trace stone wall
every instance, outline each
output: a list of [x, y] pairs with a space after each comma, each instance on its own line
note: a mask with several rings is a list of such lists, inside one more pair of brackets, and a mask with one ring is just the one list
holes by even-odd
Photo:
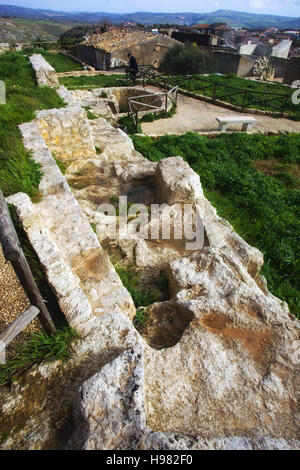
[[285, 76], [284, 83], [291, 85], [294, 81], [299, 80], [300, 80], [300, 57], [291, 57], [288, 62], [287, 70]]
[[245, 77], [250, 75], [253, 68], [254, 62], [251, 58], [237, 54], [225, 52], [215, 52], [214, 54], [216, 61], [216, 73], [228, 74], [233, 73], [240, 77]]
[[105, 63], [105, 52], [99, 49], [97, 49], [91, 45], [83, 45], [79, 44], [72, 47], [72, 55], [81, 61], [91, 66], [97, 70], [106, 70]]
[[79, 158], [89, 158], [95, 154], [95, 150], [88, 123], [85, 110], [78, 106], [69, 106], [66, 108], [41, 111], [37, 112], [35, 122], [44, 140], [50, 151], [66, 165]]
[[136, 58], [139, 65], [151, 65], [154, 67], [158, 67], [168, 49], [177, 44], [177, 41], [166, 36], [161, 35], [149, 40], [145, 41], [107, 53], [104, 50], [91, 45], [75, 45], [72, 50], [74, 56], [92, 66], [97, 70], [107, 70], [110, 68], [119, 67], [128, 64], [128, 52], [131, 52]]
[[128, 62], [128, 52], [131, 52], [137, 60], [139, 65], [150, 65], [156, 68], [158, 68], [168, 50], [179, 42], [169, 37], [160, 35], [152, 39], [134, 45], [128, 48], [121, 49], [113, 52], [111, 56], [112, 60], [117, 60], [127, 64]]
[[4, 53], [10, 50], [10, 45], [7, 43], [0, 43], [0, 54]]
[[39, 54], [33, 54], [29, 59], [31, 63], [35, 73], [37, 82], [39, 86], [49, 86], [54, 87], [59, 85], [58, 80], [55, 69]]

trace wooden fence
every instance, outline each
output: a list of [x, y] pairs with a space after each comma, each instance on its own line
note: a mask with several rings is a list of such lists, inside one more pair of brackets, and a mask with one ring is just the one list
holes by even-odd
[[32, 305], [27, 309], [0, 334], [0, 363], [5, 363], [5, 351], [6, 347], [34, 318], [38, 315], [45, 330], [49, 333], [54, 333], [56, 329], [42, 297], [36, 284], [25, 256], [19, 242], [18, 237], [11, 219], [6, 201], [0, 189], [0, 239], [5, 259], [10, 261], [19, 280]]
[[143, 95], [128, 98], [128, 116], [132, 118], [135, 124], [136, 132], [138, 132], [139, 113], [147, 111], [151, 112], [152, 111], [156, 112], [162, 109], [162, 103], [164, 103], [164, 111], [166, 115], [168, 111], [168, 106], [170, 102], [175, 103], [177, 102], [178, 86], [175, 86], [166, 92]]

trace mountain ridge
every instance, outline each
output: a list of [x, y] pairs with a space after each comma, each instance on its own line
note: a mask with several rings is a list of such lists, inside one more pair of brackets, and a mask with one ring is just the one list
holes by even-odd
[[168, 13], [150, 12], [139, 12], [122, 14], [102, 12], [92, 12], [78, 11], [70, 12], [29, 8], [12, 5], [0, 4], [0, 17], [15, 17], [31, 19], [40, 19], [52, 21], [65, 21], [87, 23], [97, 23], [105, 18], [113, 23], [128, 22], [135, 22], [149, 25], [158, 23], [165, 24], [191, 25], [197, 23], [201, 23], [226, 22], [231, 25], [252, 28], [266, 28], [272, 26], [278, 27], [280, 29], [292, 28], [296, 29], [300, 28], [300, 17], [293, 17], [250, 13], [231, 10], [216, 10], [215, 12], [203, 13], [181, 12]]

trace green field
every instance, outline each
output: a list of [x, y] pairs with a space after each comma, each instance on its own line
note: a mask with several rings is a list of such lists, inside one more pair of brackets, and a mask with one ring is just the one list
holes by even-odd
[[107, 87], [128, 86], [129, 84], [125, 74], [118, 74], [104, 75], [98, 74], [100, 75], [91, 76], [69, 77], [62, 77], [59, 79], [59, 83], [69, 88], [91, 87], [89, 88], [97, 87]]
[[[300, 120], [300, 107], [292, 103], [291, 95], [296, 90], [278, 83], [268, 83], [240, 78], [233, 74], [221, 75], [212, 74], [208, 76], [194, 75], [191, 78], [182, 76], [169, 77], [170, 82], [173, 86], [177, 85], [182, 88], [209, 97], [214, 97], [218, 100], [228, 102], [240, 108], [244, 103], [244, 108], [253, 108], [276, 113], [280, 113], [284, 105], [284, 112], [290, 114], [291, 119]], [[245, 91], [248, 92], [244, 101]], [[217, 85], [215, 89], [215, 82]]]
[[52, 65], [56, 72], [60, 73], [72, 71], [83, 70], [83, 67], [79, 63], [68, 57], [60, 53], [57, 53], [46, 51], [43, 49], [31, 49], [26, 51], [26, 54], [31, 55], [34, 53], [41, 54], [50, 65]]
[[34, 117], [34, 110], [62, 107], [64, 103], [53, 89], [46, 87], [38, 87], [36, 84], [33, 70], [28, 60], [20, 53], [7, 53], [0, 56], [0, 80], [4, 81], [6, 85], [6, 92], [7, 104], [0, 106], [0, 187], [6, 196], [21, 191], [26, 193], [33, 198], [38, 196], [38, 186], [42, 175], [40, 169], [39, 165], [35, 163], [28, 151], [26, 151], [23, 145], [18, 125], [24, 122], [31, 121]]
[[300, 242], [299, 238], [300, 228], [299, 212], [300, 204], [299, 180], [300, 148], [300, 134], [275, 136], [251, 135], [241, 133], [210, 138], [191, 133], [180, 136], [164, 136], [156, 140], [146, 137], [133, 136], [133, 141], [136, 149], [153, 162], [172, 155], [181, 155], [200, 176], [206, 196], [217, 209], [220, 216], [228, 220], [239, 234], [249, 243], [261, 250], [265, 258], [265, 262], [262, 272], [267, 278], [270, 291], [280, 298], [287, 301], [293, 314], [300, 318], [300, 291], [299, 287], [300, 267]]

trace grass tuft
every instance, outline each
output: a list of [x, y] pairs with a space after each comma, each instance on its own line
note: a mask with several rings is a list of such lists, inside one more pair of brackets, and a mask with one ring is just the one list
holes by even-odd
[[0, 365], [0, 385], [3, 385], [12, 381], [21, 373], [33, 365], [45, 361], [49, 362], [58, 360], [63, 362], [64, 364], [69, 357], [71, 349], [71, 344], [78, 336], [74, 329], [66, 327], [51, 335], [41, 332], [32, 334], [30, 339], [25, 343], [17, 347], [17, 353], [15, 357], [10, 360], [8, 360], [6, 364]]

